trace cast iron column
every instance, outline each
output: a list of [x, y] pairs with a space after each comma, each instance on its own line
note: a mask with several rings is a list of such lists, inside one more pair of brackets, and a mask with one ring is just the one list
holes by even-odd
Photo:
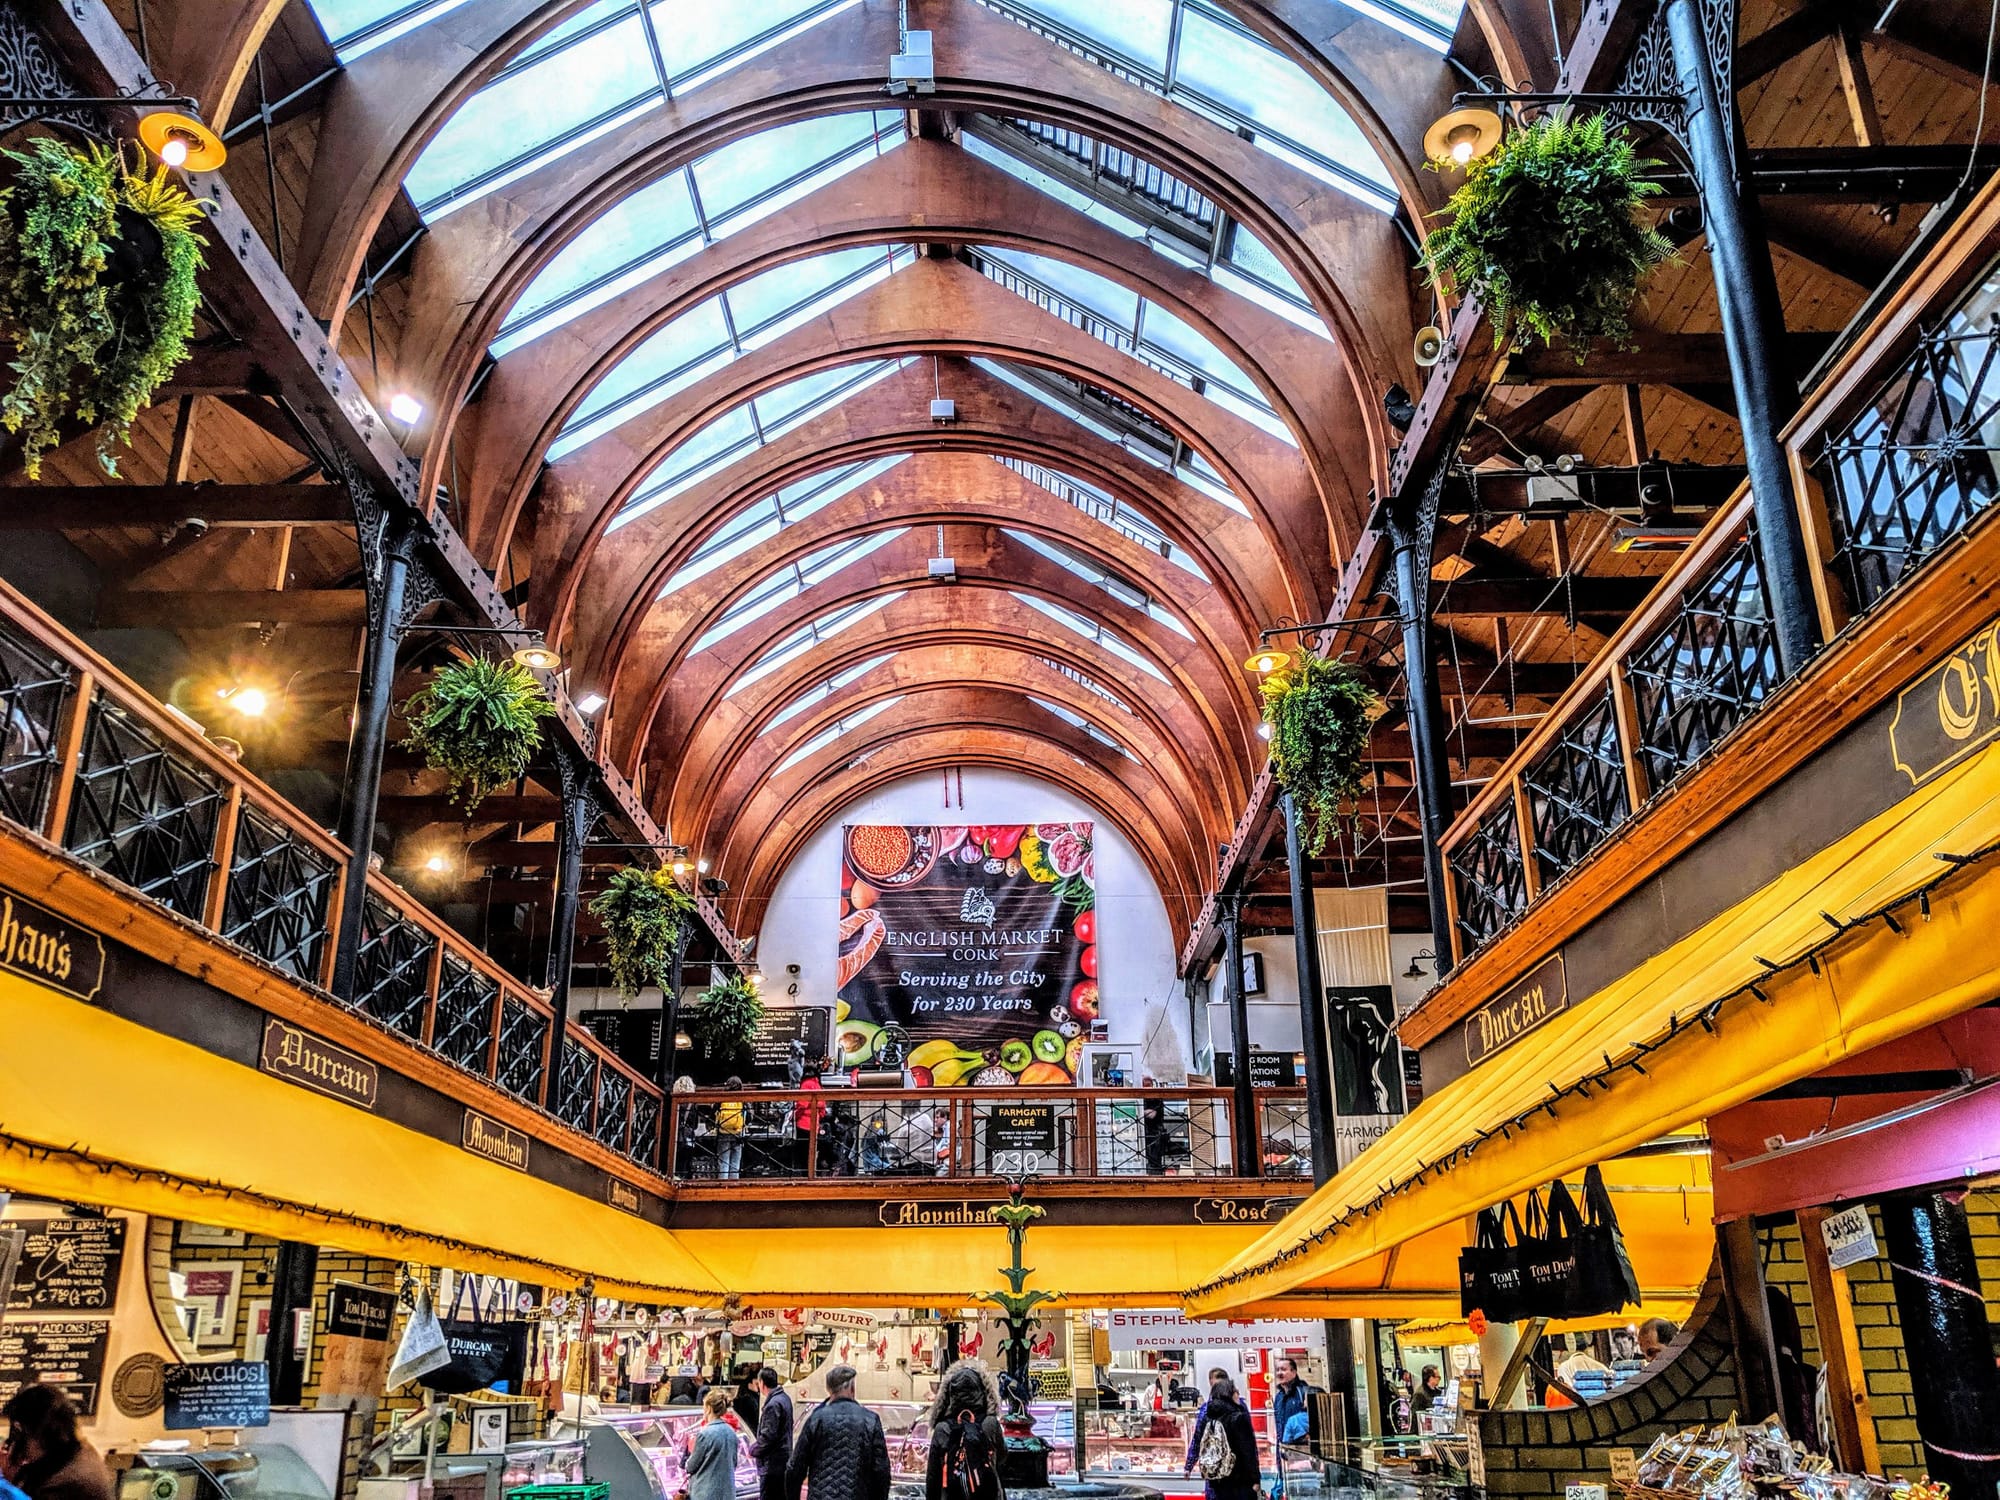
[[1733, 94], [1723, 98], [1707, 36], [1702, 0], [1668, 0], [1665, 18], [1685, 113], [1682, 131], [1700, 198], [1728, 361], [1744, 443], [1763, 578], [1771, 608], [1781, 669], [1787, 678], [1799, 671], [1819, 645], [1818, 620], [1789, 465], [1777, 433], [1799, 405], [1793, 377], [1783, 366], [1783, 320], [1767, 243], [1754, 197], [1739, 190], [1737, 145], [1740, 135]]
[[1913, 1402], [1927, 1470], [1933, 1480], [1949, 1482], [1953, 1496], [1993, 1495], [2000, 1480], [2000, 1369], [1996, 1369], [1977, 1261], [1961, 1192], [1934, 1191], [1887, 1196], [1880, 1204], [1895, 1295], [1910, 1370], [1922, 1373], [1914, 1383]]
[[1429, 583], [1433, 537], [1445, 464], [1419, 498], [1420, 513], [1411, 517], [1397, 503], [1385, 507], [1386, 528], [1394, 551], [1394, 575], [1405, 665], [1408, 723], [1421, 826], [1425, 877], [1438, 979], [1442, 980], [1452, 966], [1453, 949], [1443, 841], [1451, 820], [1450, 772], [1445, 740], [1447, 729], [1430, 635]]
[[[557, 822], [557, 868], [552, 904], [552, 923], [544, 983], [550, 991], [553, 1035], [559, 1039], [567, 1036], [576, 927], [580, 905], [583, 849], [602, 811], [590, 783], [591, 769], [578, 753], [560, 742], [554, 753], [560, 783], [561, 815]], [[552, 1109], [560, 1102], [549, 1097], [559, 1070], [551, 1067], [543, 1076], [543, 1106]]]
[[1296, 803], [1288, 793], [1283, 800], [1300, 1007], [1302, 1044], [1305, 1055], [1307, 1110], [1315, 1185], [1325, 1184], [1336, 1171], [1334, 1113], [1325, 999], [1319, 959], [1317, 924], [1307, 857], [1304, 853]]
[[1259, 1132], [1250, 1073], [1251, 1057], [1241, 935], [1241, 895], [1226, 894], [1219, 897], [1225, 943], [1226, 992], [1232, 1031], [1233, 1085], [1233, 1134], [1237, 1175], [1245, 1179], [1259, 1175]]
[[348, 759], [340, 837], [350, 850], [338, 925], [332, 983], [333, 994], [345, 1002], [353, 999], [371, 856], [399, 645], [410, 614], [434, 597], [428, 588], [411, 589], [411, 576], [418, 539], [413, 518], [397, 506], [369, 517], [373, 497], [363, 500], [365, 486], [350, 486], [363, 536], [362, 549], [368, 608], [363, 678]]
[[659, 1057], [657, 1064], [657, 1077], [662, 1092], [665, 1123], [661, 1138], [661, 1169], [665, 1171], [678, 1134], [679, 1123], [673, 1091], [677, 1069], [676, 1041], [685, 952], [694, 919], [691, 914], [683, 917], [674, 942], [668, 984], [663, 995]]
[[297, 1313], [314, 1309], [318, 1247], [294, 1241], [280, 1241], [275, 1259], [265, 1356], [267, 1360], [270, 1402], [274, 1406], [296, 1406], [302, 1403], [304, 1369], [292, 1343]]

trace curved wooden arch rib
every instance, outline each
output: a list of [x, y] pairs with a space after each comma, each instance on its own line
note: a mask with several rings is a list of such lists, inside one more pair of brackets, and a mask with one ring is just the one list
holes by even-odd
[[[1204, 732], [1198, 749], [1210, 756], [1232, 795], [1246, 786], [1257, 740], [1248, 695], [1238, 682], [1224, 678], [1218, 664], [1162, 625], [1105, 594], [1079, 610], [1077, 577], [1035, 552], [994, 533], [977, 535], [962, 527], [948, 543], [960, 563], [949, 620], [972, 610], [974, 597], [983, 593], [1036, 595], [1103, 624], [1153, 664], [1167, 679], [1163, 682], [1141, 673], [1138, 684], [1114, 673], [1113, 680], [1161, 705], [1185, 703]], [[649, 761], [680, 757], [694, 727], [706, 721], [740, 675], [791, 634], [818, 618], [884, 595], [916, 589], [933, 596], [941, 592], [928, 581], [929, 536], [911, 533], [845, 566], [777, 609], [688, 658], [677, 673], [662, 679], [638, 734]]]
[[[468, 530], [483, 561], [496, 566], [542, 465], [543, 456], [592, 389], [625, 357], [668, 323], [716, 294], [782, 265], [856, 246], [914, 242], [982, 243], [1023, 250], [1084, 267], [1159, 305], [1203, 335], [1239, 367], [1292, 429], [1314, 470], [1320, 494], [1365, 495], [1371, 469], [1347, 382], [1328, 379], [1329, 360], [1341, 362], [1340, 349], [1095, 221], [951, 143], [917, 139], [883, 155], [499, 358], [480, 390], [475, 420], [461, 419], [459, 457], [468, 475]], [[1328, 532], [1350, 534], [1367, 520], [1357, 507]]]
[[[676, 675], [702, 635], [730, 609], [778, 573], [821, 549], [892, 528], [948, 526], [960, 532], [1006, 526], [1057, 542], [1145, 589], [1178, 616], [1191, 632], [1175, 659], [1201, 652], [1225, 678], [1256, 646], [1256, 624], [1235, 614], [1226, 601], [1181, 568], [1090, 517], [987, 456], [922, 454], [871, 480], [830, 505], [786, 527], [670, 595], [654, 600], [640, 627], [610, 660], [599, 690], [616, 702], [625, 683], [648, 684]], [[1090, 584], [1072, 579], [1081, 594], [1080, 612], [1090, 613]]]
[[[508, 309], [555, 255], [601, 213], [634, 190], [723, 145], [765, 128], [828, 113], [880, 107], [882, 62], [895, 48], [895, 6], [872, 0], [821, 23], [707, 85], [635, 119], [436, 222], [413, 254], [406, 349], [424, 352], [407, 377], [431, 393], [435, 420], [417, 430], [428, 445], [427, 476], [443, 472], [441, 441]], [[1405, 368], [1413, 321], [1407, 252], [1391, 219], [1195, 114], [1123, 82], [969, 0], [946, 0], [932, 26], [945, 72], [930, 107], [1016, 114], [1065, 125], [1154, 161], [1214, 200], [1273, 250], [1351, 355], [1346, 367], [1378, 480], [1386, 470], [1387, 432], [1375, 393]], [[967, 79], [948, 74], [950, 59], [977, 59], [988, 76]], [[1370, 295], [1350, 301], [1346, 288], [1368, 288]]]
[[171, 82], [175, 90], [198, 100], [203, 119], [219, 132], [230, 122], [238, 96], [258, 53], [287, 0], [175, 0], [162, 17], [155, 11], [149, 39], [152, 66], [157, 77]]
[[1102, 767], [1076, 764], [1066, 754], [1049, 756], [1050, 747], [1067, 752], [1071, 747], [1052, 735], [1035, 735], [1010, 725], [985, 725], [956, 734], [933, 728], [873, 736], [882, 748], [861, 767], [803, 788], [778, 815], [747, 819], [731, 846], [758, 850], [725, 902], [729, 922], [740, 932], [757, 926], [773, 886], [813, 835], [847, 807], [892, 781], [942, 768], [985, 766], [1028, 776], [1057, 785], [1113, 824], [1134, 847], [1156, 882], [1178, 945], [1184, 942], [1199, 904], [1198, 888], [1178, 861], [1161, 858], [1160, 839], [1143, 831], [1148, 818], [1142, 802]]
[[1002, 455], [1032, 461], [1097, 486], [1159, 527], [1163, 535], [1196, 560], [1239, 619], [1261, 623], [1286, 615], [1304, 619], [1280, 553], [1254, 522], [965, 362], [951, 360], [942, 372], [958, 404], [958, 420], [941, 430], [928, 417], [933, 381], [921, 367], [902, 370], [757, 450], [606, 538], [600, 545], [588, 586], [581, 590], [569, 639], [584, 681], [616, 700], [607, 664], [627, 651], [644, 617], [681, 567], [746, 507], [813, 475], [858, 462], [916, 452]]
[[[1299, 454], [1255, 425], [1006, 291], [961, 264], [921, 260], [568, 453], [544, 471], [535, 498], [535, 621], [557, 642], [566, 640], [579, 591], [593, 555], [618, 511], [674, 449], [717, 419], [764, 393], [818, 372], [913, 354], [983, 354], [1051, 370], [1094, 385], [1151, 414], [1212, 464], [1236, 494], [1254, 496], [1273, 513], [1294, 515], [1309, 526], [1321, 517]], [[1328, 539], [1317, 526], [1302, 545], [1301, 574], [1325, 576]]]
[[1180, 822], [1194, 827], [1193, 848], [1212, 848], [1221, 811], [1188, 780], [1186, 763], [1157, 734], [1150, 721], [1112, 709], [1081, 686], [1018, 648], [960, 642], [948, 647], [925, 647], [902, 651], [778, 728], [749, 738], [744, 756], [724, 764], [723, 774], [704, 789], [706, 811], [685, 826], [690, 847], [709, 847], [718, 830], [735, 826], [746, 804], [766, 782], [790, 777], [795, 768], [777, 769], [816, 735], [849, 716], [892, 698], [950, 690], [1002, 692], [1023, 700], [1020, 712], [1027, 719], [1042, 711], [1024, 700], [1032, 697], [1061, 705], [1119, 741], [1160, 785], [1159, 797], [1148, 805], [1171, 809]]
[[[1102, 684], [1125, 665], [1098, 644], [1082, 640], [1043, 617], [1006, 600], [982, 597], [978, 609], [945, 615], [921, 596], [897, 601], [831, 642], [823, 643], [772, 676], [727, 699], [695, 729], [679, 762], [662, 765], [657, 805], [676, 832], [716, 827], [734, 768], [780, 708], [838, 674], [880, 655], [893, 656], [875, 670], [915, 680], [965, 658], [1007, 671], [1014, 686], [1048, 676], [1070, 680], [1035, 660], [1042, 657]], [[1216, 766], [1196, 759], [1203, 730], [1185, 703], [1150, 699], [1119, 682], [1129, 714], [1163, 750], [1180, 777], [1203, 789], [1216, 785]], [[1186, 805], [1208, 824], [1212, 839], [1227, 838], [1230, 813], [1217, 796], [1204, 791]], [[899, 666], [906, 655], [919, 665]]]

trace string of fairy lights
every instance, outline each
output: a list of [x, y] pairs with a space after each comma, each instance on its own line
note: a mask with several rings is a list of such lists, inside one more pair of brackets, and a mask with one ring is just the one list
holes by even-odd
[[1932, 897], [1951, 880], [2000, 856], [2000, 840], [1966, 854], [1936, 852], [1933, 857], [1947, 867], [1936, 877], [1878, 907], [1843, 920], [1822, 909], [1819, 914], [1828, 927], [1827, 934], [1783, 961], [1752, 955], [1762, 972], [1695, 1011], [1671, 1014], [1667, 1027], [1649, 1038], [1630, 1043], [1618, 1057], [1604, 1050], [1602, 1069], [1580, 1076], [1566, 1086], [1550, 1081], [1548, 1096], [1498, 1124], [1482, 1130], [1434, 1162], [1418, 1159], [1415, 1173], [1381, 1183], [1372, 1199], [1354, 1205], [1278, 1252], [1251, 1266], [1217, 1276], [1184, 1294], [1191, 1299], [1244, 1284], [1301, 1258], [1355, 1222], [1377, 1212], [1393, 1198], [1417, 1189], [1430, 1177], [1442, 1176], [1496, 1137], [1506, 1142], [1542, 1115], [1559, 1122], [1556, 1105], [1569, 1097], [1588, 1098], [1596, 1090], [1609, 1091], [1619, 1073], [1648, 1074], [1644, 1059], [1695, 1027], [1716, 1036], [1725, 1007], [1746, 997], [1760, 1004], [1774, 1004], [1767, 987], [1777, 978], [1803, 968], [1820, 977], [1829, 951], [1856, 931], [1878, 922], [1898, 937], [1908, 933], [1911, 922], [1906, 909], [1915, 906], [1919, 923], [1932, 920]]

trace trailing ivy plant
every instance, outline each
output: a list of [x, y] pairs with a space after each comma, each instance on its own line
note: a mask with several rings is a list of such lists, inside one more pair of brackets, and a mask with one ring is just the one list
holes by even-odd
[[1262, 682], [1263, 718], [1272, 726], [1270, 758], [1277, 781], [1298, 808], [1311, 854], [1322, 853], [1335, 826], [1350, 813], [1362, 789], [1364, 756], [1373, 721], [1382, 714], [1383, 700], [1360, 672], [1349, 664], [1308, 652]]
[[605, 890], [591, 901], [588, 910], [604, 924], [614, 983], [629, 998], [650, 985], [664, 990], [670, 981], [674, 949], [697, 904], [666, 869], [628, 867], [615, 872]]
[[1469, 165], [1464, 182], [1439, 213], [1444, 224], [1426, 237], [1426, 258], [1432, 283], [1446, 292], [1477, 291], [1494, 327], [1496, 345], [1537, 336], [1545, 345], [1568, 344], [1581, 362], [1592, 338], [1628, 347], [1632, 340], [1631, 309], [1643, 278], [1671, 255], [1671, 243], [1641, 216], [1644, 203], [1664, 189], [1641, 174], [1658, 163], [1638, 158], [1628, 137], [1594, 113], [1575, 118], [1549, 113], [1509, 133], [1494, 153]]
[[711, 986], [684, 1015], [682, 1024], [696, 1047], [710, 1064], [733, 1067], [747, 1060], [753, 1040], [765, 1016], [766, 1008], [757, 991], [743, 975], [734, 975]]
[[462, 800], [467, 818], [492, 790], [520, 777], [543, 742], [541, 721], [553, 715], [555, 708], [531, 672], [512, 661], [474, 658], [455, 661], [439, 669], [427, 684], [402, 705], [409, 732], [403, 746], [423, 753], [428, 767], [446, 772], [452, 797]]
[[66, 417], [98, 427], [98, 461], [108, 475], [117, 476], [116, 449], [128, 443], [131, 424], [185, 357], [200, 296], [196, 277], [203, 264], [203, 243], [195, 230], [204, 209], [160, 168], [153, 176], [130, 169], [121, 153], [96, 144], [77, 151], [49, 138], [37, 138], [23, 151], [7, 150], [16, 172], [0, 203], [0, 330], [15, 345], [14, 381], [0, 401], [0, 424], [23, 437], [23, 465], [31, 478], [39, 478], [43, 453], [60, 442]]

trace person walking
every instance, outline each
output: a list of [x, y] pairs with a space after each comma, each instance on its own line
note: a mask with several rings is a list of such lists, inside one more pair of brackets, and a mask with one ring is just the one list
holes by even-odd
[[877, 1415], [854, 1400], [855, 1368], [842, 1364], [829, 1369], [826, 1376], [827, 1399], [813, 1410], [801, 1426], [786, 1470], [786, 1500], [799, 1500], [802, 1488], [809, 1485], [814, 1500], [889, 1500], [891, 1472], [884, 1430]]
[[0, 1408], [0, 1416], [10, 1424], [4, 1447], [0, 1447], [0, 1477], [27, 1494], [30, 1500], [113, 1500], [114, 1485], [106, 1462], [78, 1431], [79, 1410], [67, 1394], [55, 1386], [36, 1383], [24, 1386]]
[[786, 1473], [793, 1446], [794, 1410], [790, 1396], [783, 1390], [776, 1369], [765, 1364], [758, 1372], [757, 1383], [762, 1391], [762, 1405], [751, 1450], [760, 1478], [760, 1500], [785, 1500]]
[[941, 1379], [929, 1415], [931, 1434], [926, 1477], [926, 1500], [1001, 1500], [1004, 1494], [999, 1474], [999, 1456], [1004, 1450], [1004, 1438], [999, 1420], [1000, 1400], [995, 1376], [980, 1362], [962, 1359], [949, 1367]]
[[1288, 1433], [1295, 1425], [1292, 1420], [1295, 1416], [1304, 1418], [1305, 1426], [1298, 1442], [1310, 1443], [1312, 1436], [1312, 1385], [1300, 1377], [1296, 1361], [1288, 1357], [1279, 1357], [1275, 1362], [1276, 1377], [1272, 1397], [1272, 1432], [1280, 1443], [1294, 1442]]
[[729, 1422], [730, 1399], [726, 1390], [712, 1389], [703, 1401], [704, 1423], [698, 1431], [686, 1465], [684, 1493], [688, 1500], [735, 1500], [736, 1489], [735, 1476], [740, 1440], [736, 1430]]
[[752, 1371], [742, 1378], [732, 1401], [732, 1410], [740, 1421], [742, 1432], [753, 1433], [758, 1430], [761, 1414], [760, 1390], [757, 1380], [757, 1372]]
[[[1224, 1375], [1212, 1381], [1209, 1398], [1199, 1410], [1187, 1452], [1184, 1473], [1191, 1475], [1199, 1468], [1203, 1476], [1205, 1500], [1247, 1500], [1262, 1493], [1261, 1462], [1250, 1413], [1239, 1397], [1233, 1380]], [[1220, 1442], [1210, 1436], [1210, 1428], [1220, 1429]]]

